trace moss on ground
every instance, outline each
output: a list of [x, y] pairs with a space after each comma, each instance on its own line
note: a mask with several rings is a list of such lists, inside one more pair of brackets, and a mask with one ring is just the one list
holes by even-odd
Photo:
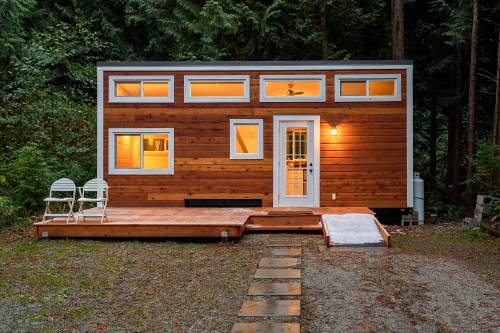
[[0, 331], [8, 329], [20, 331], [126, 331], [132, 329], [136, 331], [228, 331], [234, 321], [263, 250], [258, 244], [243, 242], [231, 242], [223, 244], [217, 242], [108, 240], [38, 240], [26, 229], [0, 231], [0, 241], [2, 248], [0, 252]]
[[480, 274], [487, 280], [495, 284], [500, 288], [500, 238], [496, 238], [486, 233], [479, 228], [464, 228], [457, 224], [450, 224], [438, 225], [440, 224], [421, 227], [412, 227], [398, 228], [403, 231], [403, 234], [393, 234], [393, 246], [405, 253], [415, 254], [434, 255], [445, 256], [461, 260], [469, 267]]

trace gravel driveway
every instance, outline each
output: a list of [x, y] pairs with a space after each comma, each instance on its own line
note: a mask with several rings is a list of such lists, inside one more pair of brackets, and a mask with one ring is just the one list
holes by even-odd
[[303, 330], [307, 332], [385, 332], [389, 331], [402, 332], [446, 332], [450, 331], [469, 332], [500, 332], [500, 294], [496, 286], [483, 280], [457, 260], [442, 257], [404, 254], [395, 250], [383, 249], [326, 250], [319, 240], [310, 240], [304, 254], [303, 309]]

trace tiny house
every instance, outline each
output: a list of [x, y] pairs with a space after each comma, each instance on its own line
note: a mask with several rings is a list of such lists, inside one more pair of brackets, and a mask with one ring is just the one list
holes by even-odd
[[412, 82], [413, 64], [408, 61], [220, 61], [214, 62], [102, 62], [97, 67], [97, 174], [110, 184], [109, 207], [159, 206], [164, 207], [190, 207], [199, 205], [282, 207], [337, 207], [410, 208], [413, 204]]

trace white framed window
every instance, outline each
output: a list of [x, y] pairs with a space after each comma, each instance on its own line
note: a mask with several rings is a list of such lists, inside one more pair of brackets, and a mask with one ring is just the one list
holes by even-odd
[[387, 101], [401, 101], [401, 74], [347, 74], [345, 75], [335, 75], [335, 102], [364, 102]]
[[325, 75], [322, 74], [318, 75], [260, 75], [260, 102], [325, 102]]
[[147, 76], [109, 76], [109, 103], [174, 103], [174, 76], [155, 76], [151, 75]]
[[230, 119], [230, 159], [263, 159], [263, 119]]
[[174, 174], [174, 129], [170, 128], [109, 128], [109, 175], [125, 175]]
[[200, 103], [249, 102], [250, 100], [250, 92], [249, 75], [186, 75], [184, 78], [184, 103]]

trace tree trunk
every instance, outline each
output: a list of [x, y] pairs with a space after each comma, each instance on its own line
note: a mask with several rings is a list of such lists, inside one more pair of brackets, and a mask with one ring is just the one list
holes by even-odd
[[431, 106], [430, 123], [429, 147], [430, 150], [429, 169], [431, 183], [430, 184], [432, 189], [435, 189], [435, 187], [437, 176], [437, 111], [435, 106]]
[[[492, 143], [496, 146], [494, 152], [495, 156], [500, 153], [500, 30], [498, 35], [497, 56], [497, 62], [496, 85], [496, 96], [494, 114], [493, 120], [492, 137]], [[490, 188], [493, 190], [500, 187], [500, 170], [492, 170], [492, 174]]]
[[455, 81], [455, 106], [450, 111], [448, 129], [448, 159], [447, 163], [448, 183], [450, 187], [450, 199], [455, 205], [459, 205], [460, 193], [458, 188], [460, 172], [461, 143], [462, 121], [462, 87], [463, 79], [462, 75], [463, 57], [462, 53], [463, 51], [461, 46], [457, 46], [456, 51], [455, 74], [455, 76], [450, 80]]
[[395, 60], [404, 59], [404, 49], [405, 51], [404, 42], [404, 9], [403, 0], [391, 0], [391, 10], [392, 32], [392, 58]]
[[496, 99], [495, 103], [494, 116], [492, 132], [492, 143], [495, 144], [500, 145], [500, 30], [498, 35], [497, 58], [497, 62], [496, 85]]
[[475, 152], [475, 131], [476, 97], [476, 87], [477, 83], [476, 81], [478, 44], [479, 30], [479, 0], [473, 0], [473, 15], [471, 41], [470, 63], [469, 78], [469, 92], [468, 115], [467, 142], [467, 172], [466, 176], [467, 184], [466, 192], [468, 200], [467, 204], [472, 204], [473, 189], [472, 178], [474, 173], [473, 166], [473, 160]]
[[326, 1], [324, 0], [320, 0], [320, 28], [322, 36], [321, 37], [321, 45], [322, 59], [326, 60], [327, 58], [328, 60], [328, 29], [327, 25], [326, 8]]

